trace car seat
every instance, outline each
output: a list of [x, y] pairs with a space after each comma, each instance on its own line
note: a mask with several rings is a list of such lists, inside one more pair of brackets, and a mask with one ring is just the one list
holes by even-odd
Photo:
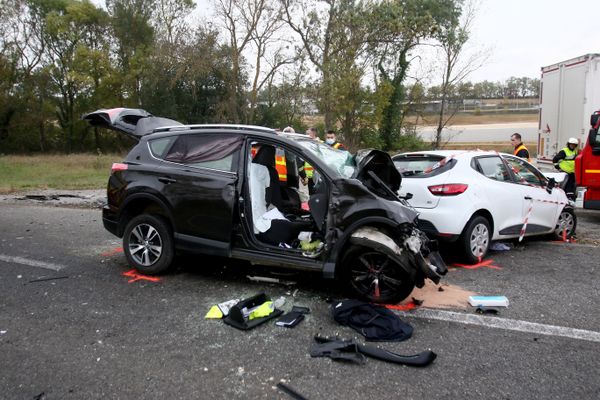
[[277, 171], [274, 166], [275, 164], [275, 147], [268, 145], [262, 145], [251, 162], [265, 166], [269, 172], [270, 184], [266, 192], [266, 198], [267, 204], [272, 204], [282, 211], [283, 209], [283, 205], [281, 193], [281, 188]]

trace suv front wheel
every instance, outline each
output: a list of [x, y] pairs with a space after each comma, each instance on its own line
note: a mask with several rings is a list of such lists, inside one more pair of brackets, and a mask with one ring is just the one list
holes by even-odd
[[123, 246], [126, 257], [131, 266], [140, 272], [146, 274], [157, 274], [168, 270], [171, 265], [174, 255], [173, 240], [170, 227], [162, 217], [158, 216], [142, 214], [133, 218], [126, 226], [123, 238]]

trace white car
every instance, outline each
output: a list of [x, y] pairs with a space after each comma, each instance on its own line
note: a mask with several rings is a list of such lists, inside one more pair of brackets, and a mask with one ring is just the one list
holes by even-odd
[[488, 251], [491, 241], [518, 238], [522, 235], [526, 236], [551, 234], [558, 238], [565, 234], [569, 237], [575, 233], [576, 219], [574, 212], [574, 203], [568, 200], [564, 191], [528, 162], [512, 155], [488, 151], [445, 150], [404, 153], [392, 157], [396, 167], [402, 174], [402, 183], [399, 196], [413, 195], [407, 200], [419, 213], [420, 228], [431, 236], [437, 237], [442, 242], [454, 242], [464, 254], [465, 261], [473, 263], [484, 257]]

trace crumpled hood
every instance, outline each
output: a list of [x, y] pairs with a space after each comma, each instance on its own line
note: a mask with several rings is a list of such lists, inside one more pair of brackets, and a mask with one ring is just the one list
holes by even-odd
[[337, 227], [344, 230], [355, 221], [366, 216], [381, 217], [387, 218], [392, 220], [399, 224], [408, 223], [413, 223], [419, 214], [416, 211], [404, 205], [398, 201], [393, 201], [380, 197], [365, 186], [361, 181], [354, 179], [338, 179], [333, 181], [334, 187], [332, 191], [333, 201], [337, 223]]
[[[395, 167], [393, 162], [389, 154], [380, 150], [370, 149], [364, 149], [357, 152], [355, 156], [356, 168], [353, 178], [360, 180], [365, 186], [378, 195], [389, 200], [393, 200], [400, 187], [402, 179], [401, 175]], [[384, 183], [391, 191], [391, 193], [380, 186]]]

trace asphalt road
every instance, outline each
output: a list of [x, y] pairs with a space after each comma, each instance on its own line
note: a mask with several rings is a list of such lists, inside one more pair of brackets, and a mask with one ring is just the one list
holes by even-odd
[[[443, 139], [452, 142], [505, 142], [510, 148], [510, 136], [516, 132], [520, 133], [524, 142], [537, 142], [538, 136], [538, 122], [518, 122], [516, 123], [482, 124], [472, 125], [452, 125], [446, 128], [442, 131]], [[419, 134], [423, 140], [432, 140], [435, 136], [435, 127], [427, 126], [420, 129]]]
[[[329, 283], [313, 275], [284, 276], [298, 282], [291, 286], [250, 282], [244, 275], [261, 273], [200, 256], [177, 259], [178, 269], [155, 282], [134, 281], [122, 274], [130, 269], [118, 249], [121, 242], [102, 229], [99, 209], [80, 209], [0, 203], [0, 397], [4, 399], [221, 399], [291, 399], [275, 387], [281, 380], [309, 399], [574, 399], [600, 399], [600, 315], [598, 311], [600, 267], [600, 250], [595, 243], [600, 221], [599, 213], [580, 212], [581, 244], [561, 244], [532, 239], [508, 252], [493, 253], [490, 258], [500, 269], [452, 269], [445, 281], [480, 294], [500, 294], [508, 296], [511, 305], [497, 316], [477, 316], [472, 309], [438, 310], [419, 309], [401, 315], [416, 328], [412, 338], [405, 342], [381, 344], [384, 348], [407, 355], [431, 348], [439, 356], [432, 366], [421, 369], [395, 365], [371, 359], [363, 366], [340, 363], [324, 358], [311, 358], [307, 352], [315, 333], [355, 336], [349, 328], [341, 327], [332, 320], [326, 299], [341, 295]], [[312, 313], [294, 329], [281, 328], [269, 323], [245, 332], [204, 317], [210, 306], [220, 301], [251, 296], [263, 290], [273, 298], [286, 297], [285, 310], [294, 304], [308, 306]]]

